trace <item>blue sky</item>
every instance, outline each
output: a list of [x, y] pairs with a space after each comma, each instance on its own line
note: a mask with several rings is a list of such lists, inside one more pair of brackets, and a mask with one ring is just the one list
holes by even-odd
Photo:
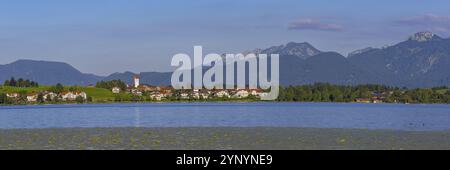
[[442, 0], [313, 0], [308, 1], [296, 0], [163, 0], [157, 1], [143, 0], [0, 0], [0, 63], [4, 64], [20, 59], [46, 60], [67, 62], [84, 72], [106, 75], [114, 72], [133, 71], [171, 71], [170, 63], [171, 57], [177, 53], [192, 53], [194, 45], [203, 45], [205, 52], [226, 53], [234, 53], [256, 48], [265, 48], [290, 42], [308, 42], [323, 51], [337, 51], [344, 55], [354, 50], [370, 46], [379, 47], [396, 43], [419, 31], [432, 31], [443, 37], [450, 37], [450, 1]]

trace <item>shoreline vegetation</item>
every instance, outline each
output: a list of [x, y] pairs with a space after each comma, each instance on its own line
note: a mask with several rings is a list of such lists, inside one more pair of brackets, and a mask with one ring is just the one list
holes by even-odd
[[429, 131], [423, 132], [383, 130], [343, 129], [290, 128], [261, 127], [247, 128], [219, 127], [207, 127], [197, 128], [190, 128], [68, 128], [46, 129], [0, 129], [0, 150], [24, 149], [75, 150], [187, 150], [284, 150], [309, 150], [313, 149], [340, 150], [380, 149], [385, 150], [409, 150], [450, 149], [450, 131]]
[[[153, 103], [178, 102], [258, 102], [260, 96], [266, 94], [266, 91], [259, 89], [249, 89], [221, 90], [217, 89], [209, 90], [176, 90], [170, 87], [164, 86], [157, 86], [143, 85], [131, 86], [126, 84], [120, 80], [104, 81], [100, 81], [94, 86], [63, 86], [61, 83], [54, 86], [41, 86], [36, 82], [28, 80], [12, 78], [0, 86], [0, 105], [32, 105], [55, 104], [84, 104], [89, 103], [93, 104], [112, 103]], [[324, 83], [318, 83], [310, 85], [305, 85], [280, 87], [280, 94], [277, 100], [267, 102], [322, 102], [345, 103], [388, 103], [411, 104], [450, 104], [450, 88], [444, 86], [432, 88], [418, 88], [414, 89], [402, 88], [379, 85], [357, 85], [353, 86], [335, 85]]]

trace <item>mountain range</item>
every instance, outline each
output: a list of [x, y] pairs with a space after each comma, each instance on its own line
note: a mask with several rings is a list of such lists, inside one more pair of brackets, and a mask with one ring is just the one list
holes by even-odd
[[102, 80], [104, 77], [93, 75], [95, 74], [86, 74], [81, 72], [70, 65], [66, 63], [58, 62], [43, 61], [25, 60], [18, 60], [12, 63], [4, 65], [0, 65], [0, 81], [4, 81], [11, 78], [11, 77], [29, 79], [45, 85], [53, 85], [59, 83], [67, 85], [83, 85], [94, 84], [98, 81]]
[[[328, 52], [320, 51], [307, 42], [301, 43], [292, 42], [285, 45], [275, 46], [264, 49], [257, 49], [250, 51], [255, 53], [280, 54], [280, 84], [285, 85], [297, 85], [323, 82], [346, 85], [367, 84], [381, 84], [402, 87], [419, 87], [450, 86], [450, 39], [440, 37], [430, 32], [419, 32], [404, 41], [394, 45], [381, 48], [375, 48], [369, 47], [351, 52], [347, 57], [335, 52]], [[29, 79], [45, 85], [60, 83], [68, 85], [89, 85], [101, 80], [110, 80], [119, 79], [131, 84], [134, 72], [115, 73], [105, 77], [82, 73], [67, 63], [27, 60], [19, 60], [10, 64], [0, 65], [0, 82], [13, 77], [19, 77]], [[140, 72], [142, 83], [154, 85], [170, 85], [171, 72]]]

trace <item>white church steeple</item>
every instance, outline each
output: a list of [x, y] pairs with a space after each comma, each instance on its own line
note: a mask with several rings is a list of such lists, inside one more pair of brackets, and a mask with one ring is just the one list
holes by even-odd
[[139, 87], [140, 83], [140, 76], [138, 75], [134, 75], [133, 77], [134, 83], [134, 87], [137, 88]]

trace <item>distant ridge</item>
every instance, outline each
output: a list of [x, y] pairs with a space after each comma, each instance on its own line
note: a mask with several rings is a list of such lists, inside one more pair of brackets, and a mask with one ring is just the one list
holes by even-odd
[[419, 32], [410, 37], [408, 40], [401, 42], [395, 45], [378, 50], [365, 52], [351, 57], [348, 59], [354, 64], [365, 70], [370, 71], [375, 74], [382, 76], [379, 82], [385, 84], [390, 85], [410, 87], [421, 87], [444, 86], [449, 86], [450, 82], [448, 78], [450, 75], [450, 39], [444, 39], [430, 32]]
[[0, 83], [12, 77], [19, 78], [29, 79], [37, 82], [43, 85], [53, 85], [59, 83], [67, 85], [85, 85], [94, 84], [100, 80], [104, 78], [93, 74], [88, 74], [82, 73], [70, 65], [66, 63], [60, 62], [42, 61], [30, 60], [18, 60], [12, 63], [4, 65], [0, 65]]
[[[420, 32], [411, 36], [407, 40], [394, 45], [378, 49], [371, 47], [353, 52], [347, 57], [335, 52], [322, 52], [308, 43], [298, 43], [292, 42], [285, 45], [275, 46], [264, 49], [253, 50], [254, 53], [280, 53], [280, 81], [282, 85], [300, 85], [321, 82], [344, 85], [369, 84], [380, 84], [401, 87], [421, 87], [450, 86], [450, 39], [444, 39], [430, 32]], [[19, 60], [10, 64], [0, 65], [0, 82], [13, 77], [19, 77], [29, 79], [45, 85], [60, 83], [68, 85], [84, 85], [93, 84], [100, 80], [109, 80], [120, 79], [132, 85], [132, 75], [140, 74], [142, 83], [153, 85], [170, 85], [171, 73], [167, 72], [160, 73], [156, 72], [149, 72], [135, 73], [131, 72], [115, 73], [105, 77], [82, 73], [68, 64], [59, 62], [24, 60]]]

